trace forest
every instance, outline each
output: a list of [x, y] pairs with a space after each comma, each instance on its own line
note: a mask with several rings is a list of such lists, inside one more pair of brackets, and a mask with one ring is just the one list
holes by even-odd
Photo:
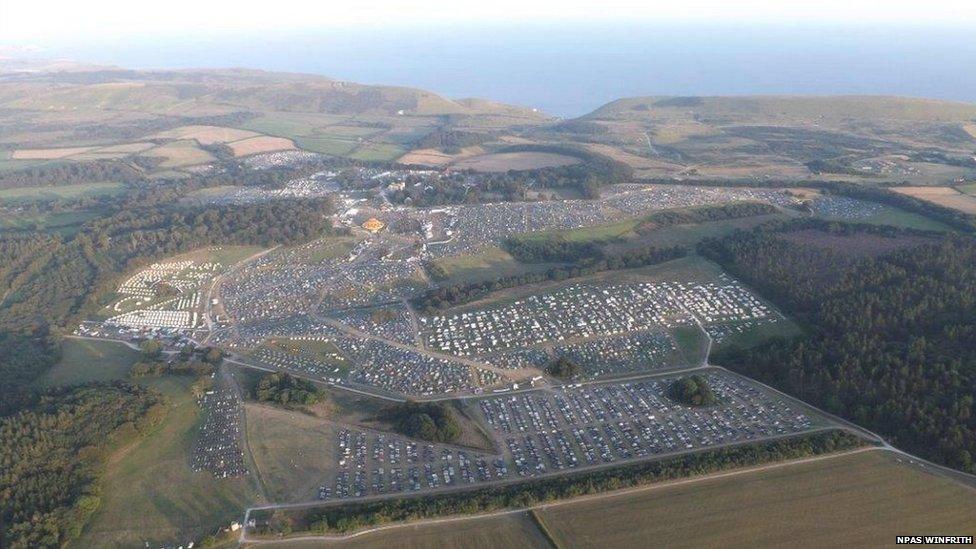
[[112, 385], [102, 384], [52, 390], [34, 395], [24, 408], [15, 414], [0, 417], [0, 510], [0, 546], [14, 548], [59, 547], [79, 535], [86, 522], [99, 506], [100, 463], [109, 452], [143, 433], [166, 413], [161, 395], [146, 389], [122, 383]]
[[[790, 339], [775, 339], [748, 349], [731, 348], [715, 354], [715, 362], [765, 382], [884, 435], [894, 445], [937, 462], [969, 472], [975, 472], [976, 422], [973, 411], [976, 394], [976, 243], [972, 238], [955, 235], [930, 236], [929, 241], [876, 256], [867, 255], [855, 259], [828, 248], [785, 240], [781, 235], [799, 227], [809, 228], [811, 221], [768, 225], [701, 243], [700, 252], [784, 308], [805, 327], [804, 335]], [[897, 229], [873, 229], [825, 223], [823, 229], [854, 237], [860, 232], [884, 232], [897, 237]]]

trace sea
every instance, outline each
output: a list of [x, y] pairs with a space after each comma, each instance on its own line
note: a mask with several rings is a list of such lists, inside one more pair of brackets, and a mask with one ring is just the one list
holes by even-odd
[[596, 24], [502, 24], [303, 29], [290, 31], [216, 32], [187, 35], [133, 37], [44, 44], [44, 54], [138, 69], [236, 67], [319, 74], [354, 82], [424, 88], [452, 98], [479, 97], [536, 108], [562, 118], [580, 116], [616, 98], [645, 95], [837, 94], [874, 94], [912, 96], [976, 102], [976, 22], [950, 27], [873, 26], [868, 20], [842, 25], [708, 25], [640, 23]]

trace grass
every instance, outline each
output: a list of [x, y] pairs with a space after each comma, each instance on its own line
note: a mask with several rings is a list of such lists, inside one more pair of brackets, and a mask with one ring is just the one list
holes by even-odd
[[268, 487], [268, 497], [277, 502], [306, 501], [314, 499], [319, 482], [324, 482], [337, 465], [335, 424], [311, 415], [250, 403], [245, 406], [247, 418], [247, 436], [257, 470], [263, 485]]
[[964, 184], [966, 185], [957, 186], [956, 189], [963, 193], [971, 195], [976, 195], [976, 183]]
[[671, 329], [671, 334], [679, 351], [689, 365], [700, 365], [706, 357], [707, 341], [704, 333], [696, 324], [692, 326], [679, 326]]
[[0, 190], [0, 202], [17, 203], [44, 201], [59, 199], [71, 199], [98, 196], [120, 195], [125, 189], [125, 185], [117, 182], [95, 182], [70, 185], [37, 187], [22, 187]]
[[334, 541], [317, 540], [313, 541], [285, 540], [271, 544], [274, 548], [303, 549], [339, 546], [346, 548], [395, 547], [410, 549], [437, 549], [445, 547], [464, 549], [517, 549], [526, 548], [549, 549], [551, 545], [527, 513], [516, 513], [501, 516], [472, 518], [444, 523], [408, 525], [402, 527], [360, 535], [348, 540]]
[[304, 255], [308, 263], [320, 263], [324, 261], [347, 256], [358, 240], [354, 238], [341, 238], [325, 240], [322, 244]]
[[939, 231], [950, 231], [951, 227], [939, 222], [920, 215], [889, 206], [884, 205], [880, 205], [880, 210], [876, 213], [866, 217], [857, 219], [851, 219], [822, 216], [824, 219], [881, 225], [888, 225], [892, 226], [924, 230]]
[[519, 274], [524, 272], [545, 270], [553, 266], [552, 264], [521, 264], [505, 251], [498, 247], [493, 246], [483, 250], [477, 254], [449, 257], [436, 260], [435, 263], [446, 271], [447, 279], [441, 283], [446, 285], [459, 283], [476, 281], [501, 276], [509, 276]]
[[85, 222], [100, 217], [98, 213], [90, 211], [70, 211], [66, 212], [33, 214], [23, 213], [18, 213], [0, 218], [0, 230], [32, 230], [37, 229], [42, 231], [53, 232], [66, 236], [73, 234], [78, 231]]
[[765, 323], [748, 329], [740, 333], [731, 334], [724, 338], [720, 343], [716, 343], [713, 348], [714, 350], [732, 347], [750, 348], [766, 341], [773, 337], [793, 337], [801, 334], [802, 330], [794, 321], [788, 318], [783, 318], [774, 323]]
[[896, 534], [924, 534], [973, 535], [976, 531], [976, 492], [897, 461], [892, 454], [874, 451], [723, 478], [707, 480], [547, 508], [538, 510], [556, 539], [566, 546], [612, 548], [644, 546], [651, 539], [654, 545], [672, 547], [818, 547], [833, 546], [862, 547], [893, 543]]
[[344, 156], [348, 154], [358, 145], [353, 141], [328, 137], [310, 137], [302, 136], [295, 138], [295, 142], [298, 147], [302, 149], [323, 154], [335, 156]]
[[[569, 241], [586, 242], [605, 240], [624, 239], [630, 244], [650, 245], [663, 247], [670, 246], [692, 246], [704, 239], [722, 236], [739, 229], [747, 229], [762, 223], [776, 219], [786, 219], [792, 216], [787, 213], [782, 213], [700, 223], [676, 225], [658, 229], [642, 236], [634, 232], [636, 228], [647, 216], [634, 217], [607, 224], [575, 229], [547, 231], [522, 235], [526, 239], [543, 238], [551, 236], [559, 236]], [[679, 208], [674, 211], [694, 210], [696, 208]]]
[[56, 386], [80, 384], [92, 381], [106, 381], [127, 378], [132, 365], [140, 359], [140, 353], [119, 342], [66, 338], [62, 345], [62, 359], [38, 380], [38, 384], [45, 386]]
[[379, 162], [382, 161], [391, 161], [401, 156], [406, 153], [405, 149], [397, 145], [388, 143], [371, 143], [361, 146], [354, 151], [347, 157], [358, 160]]
[[154, 431], [116, 454], [107, 465], [100, 506], [77, 542], [77, 547], [94, 547], [143, 546], [147, 541], [152, 546], [182, 544], [214, 532], [217, 527], [239, 519], [245, 507], [264, 500], [250, 480], [246, 478], [217, 479], [205, 472], [195, 473], [190, 469], [189, 458], [200, 420], [200, 411], [189, 390], [193, 378], [163, 378], [145, 382], [170, 397], [170, 409], [163, 421]]

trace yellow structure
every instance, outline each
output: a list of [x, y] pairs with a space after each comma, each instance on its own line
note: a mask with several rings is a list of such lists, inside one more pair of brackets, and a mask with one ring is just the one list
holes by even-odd
[[363, 228], [371, 232], [375, 233], [385, 227], [385, 224], [379, 220], [375, 218], [371, 218], [362, 224]]

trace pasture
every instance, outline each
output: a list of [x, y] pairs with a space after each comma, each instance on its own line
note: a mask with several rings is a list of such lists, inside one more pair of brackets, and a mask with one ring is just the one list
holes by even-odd
[[579, 163], [579, 159], [570, 156], [552, 153], [536, 152], [511, 152], [509, 153], [495, 153], [462, 159], [454, 163], [453, 167], [457, 169], [469, 169], [484, 172], [503, 172], [511, 170], [519, 171], [571, 165]]
[[154, 430], [112, 456], [107, 464], [102, 489], [101, 504], [76, 543], [78, 547], [125, 547], [170, 544], [178, 539], [180, 545], [212, 533], [217, 525], [228, 525], [239, 518], [245, 507], [265, 500], [249, 478], [216, 479], [209, 473], [191, 471], [189, 456], [200, 424], [200, 411], [188, 388], [194, 379], [169, 377], [145, 382], [170, 397], [168, 414]]
[[86, 222], [99, 217], [98, 213], [91, 211], [82, 211], [71, 212], [45, 213], [33, 213], [19, 212], [0, 217], [0, 230], [31, 230], [35, 229], [43, 231], [57, 233], [65, 236], [73, 234]]
[[226, 143], [259, 136], [256, 132], [233, 128], [217, 126], [197, 125], [180, 127], [157, 133], [152, 137], [157, 138], [183, 140], [195, 140], [199, 143], [205, 145], [220, 143]]
[[52, 160], [61, 159], [87, 152], [93, 147], [65, 147], [63, 148], [35, 149], [21, 149], [15, 150], [10, 157], [15, 160]]
[[71, 185], [39, 187], [21, 187], [6, 189], [0, 189], [0, 202], [11, 203], [20, 203], [36, 201], [47, 201], [59, 199], [72, 199], [96, 196], [117, 195], [125, 191], [125, 185], [117, 182], [96, 182], [94, 183], [83, 183]]
[[439, 523], [428, 523], [397, 525], [393, 528], [362, 534], [346, 540], [324, 541], [283, 540], [263, 545], [283, 549], [308, 549], [326, 547], [358, 548], [391, 547], [414, 549], [438, 549], [444, 547], [463, 549], [547, 549], [552, 547], [527, 512], [490, 517], [473, 517]]
[[290, 140], [285, 138], [265, 136], [258, 136], [228, 143], [228, 146], [232, 149], [234, 156], [238, 157], [276, 151], [291, 150], [295, 148], [294, 143]]
[[118, 342], [70, 338], [66, 338], [62, 345], [62, 359], [36, 382], [42, 386], [58, 386], [79, 384], [94, 381], [107, 381], [119, 379], [127, 379], [132, 365], [140, 359], [140, 352]]
[[142, 155], [162, 159], [159, 165], [162, 168], [176, 168], [189, 166], [203, 164], [213, 161], [214, 157], [209, 153], [199, 148], [194, 140], [184, 140], [182, 141], [174, 141], [154, 148], [144, 152]]
[[951, 187], [923, 187], [897, 187], [893, 188], [894, 191], [942, 206], [948, 208], [957, 210], [969, 214], [976, 214], [976, 197], [961, 192]]
[[976, 492], [898, 460], [893, 453], [871, 451], [805, 463], [789, 465], [733, 476], [655, 487], [649, 489], [538, 509], [557, 542], [569, 546], [607, 549], [645, 547], [649, 539], [659, 546], [676, 547], [822, 547], [829, 546], [862, 547], [893, 543], [895, 534], [933, 532], [951, 535], [973, 535], [976, 531]]
[[308, 414], [252, 403], [245, 404], [247, 437], [254, 461], [256, 474], [267, 491], [269, 499], [276, 501], [305, 501], [314, 499], [317, 489], [314, 479], [324, 479], [335, 468], [337, 461], [335, 438], [337, 430], [335, 424]]

